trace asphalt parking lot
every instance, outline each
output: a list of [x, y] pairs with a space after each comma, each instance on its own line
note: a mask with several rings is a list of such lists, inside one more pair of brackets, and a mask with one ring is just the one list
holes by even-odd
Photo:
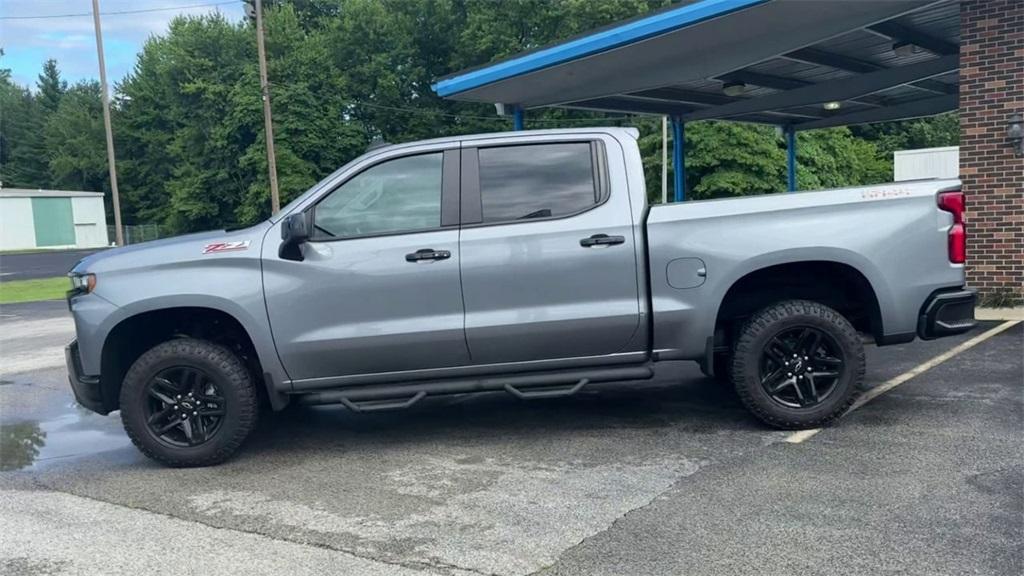
[[79, 260], [102, 249], [85, 249], [81, 250], [39, 251], [0, 254], [0, 282], [9, 281], [48, 278], [66, 275]]
[[[127, 442], [116, 415], [101, 417], [75, 407], [66, 384], [61, 349], [73, 333], [63, 302], [5, 306], [0, 311], [0, 468], [0, 574], [497, 574], [688, 574], [757, 575], [828, 574], [1022, 574], [1024, 544], [1024, 332], [1018, 323], [877, 397], [833, 426], [794, 444], [791, 434], [767, 429], [748, 416], [733, 395], [685, 364], [663, 366], [654, 382], [610, 384], [567, 399], [525, 402], [500, 394], [426, 401], [409, 411], [358, 416], [336, 407], [297, 407], [267, 419], [236, 459], [212, 469], [169, 470], [147, 461]], [[961, 337], [868, 350], [868, 387], [877, 387], [1001, 324], [990, 322]]]

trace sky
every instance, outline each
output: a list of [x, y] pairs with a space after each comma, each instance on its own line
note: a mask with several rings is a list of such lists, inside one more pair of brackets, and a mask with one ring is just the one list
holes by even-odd
[[[56, 59], [63, 78], [70, 83], [84, 79], [99, 79], [91, 0], [0, 0], [0, 46], [5, 54], [0, 58], [0, 68], [10, 68], [14, 82], [35, 88], [35, 82], [44, 62], [50, 58]], [[138, 53], [149, 36], [164, 34], [169, 23], [176, 15], [196, 15], [219, 11], [232, 20], [243, 19], [243, 6], [241, 0], [99, 0], [108, 80], [112, 85], [124, 77], [133, 67]], [[153, 10], [128, 14], [113, 14], [119, 11]], [[43, 18], [36, 16], [61, 16]]]

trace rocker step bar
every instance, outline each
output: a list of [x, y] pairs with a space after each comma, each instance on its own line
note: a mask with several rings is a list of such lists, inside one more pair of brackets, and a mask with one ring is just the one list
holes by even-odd
[[361, 412], [404, 409], [412, 406], [427, 396], [433, 396], [494, 391], [504, 391], [523, 400], [573, 396], [590, 383], [649, 379], [653, 377], [653, 369], [648, 365], [638, 366], [565, 371], [553, 373], [526, 374], [441, 381], [431, 381], [397, 384], [385, 384], [364, 386], [347, 389], [297, 394], [296, 402], [305, 405], [342, 404], [351, 410]]

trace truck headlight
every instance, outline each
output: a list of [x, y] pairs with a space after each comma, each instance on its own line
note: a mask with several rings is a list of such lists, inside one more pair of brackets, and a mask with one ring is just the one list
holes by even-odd
[[69, 276], [71, 283], [71, 289], [68, 295], [69, 297], [74, 295], [91, 293], [95, 289], [96, 283], [96, 275], [88, 272], [83, 274], [70, 274]]

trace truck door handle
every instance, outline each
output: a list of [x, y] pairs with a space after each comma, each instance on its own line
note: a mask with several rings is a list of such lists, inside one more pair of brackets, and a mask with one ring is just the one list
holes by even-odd
[[444, 250], [435, 250], [431, 248], [426, 248], [415, 251], [414, 253], [406, 254], [405, 259], [409, 262], [415, 262], [427, 260], [442, 260], [450, 258], [451, 254], [450, 251]]
[[587, 238], [581, 239], [579, 242], [582, 247], [590, 247], [600, 245], [612, 245], [621, 244], [625, 242], [624, 236], [610, 236], [606, 234], [595, 234]]

